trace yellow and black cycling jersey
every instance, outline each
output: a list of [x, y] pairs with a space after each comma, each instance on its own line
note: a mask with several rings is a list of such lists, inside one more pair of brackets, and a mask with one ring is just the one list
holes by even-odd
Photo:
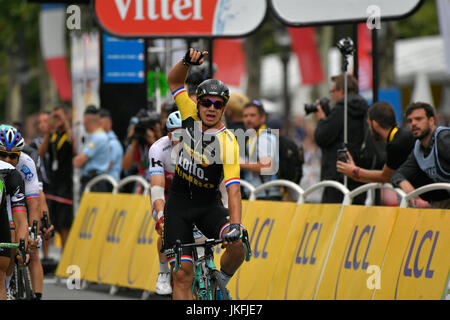
[[181, 114], [183, 131], [182, 146], [179, 150], [175, 174], [170, 190], [173, 193], [187, 195], [190, 199], [205, 200], [216, 198], [219, 193], [219, 185], [223, 179], [226, 187], [231, 185], [240, 183], [239, 147], [235, 137], [232, 133], [223, 126], [205, 131], [202, 130], [202, 125], [197, 112], [197, 106], [189, 97], [184, 86], [173, 92], [173, 96], [176, 103]]

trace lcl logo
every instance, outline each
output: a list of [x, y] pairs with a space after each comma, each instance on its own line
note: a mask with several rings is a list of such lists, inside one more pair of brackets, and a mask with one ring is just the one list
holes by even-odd
[[412, 279], [432, 279], [435, 271], [432, 268], [432, 262], [438, 242], [440, 231], [427, 230], [424, 234], [418, 231], [420, 230], [415, 230], [411, 240], [403, 256], [402, 264], [398, 276], [396, 285], [394, 298], [397, 299], [398, 297], [399, 282], [402, 277]]
[[92, 230], [94, 225], [98, 210], [96, 207], [88, 207], [82, 221], [79, 231], [79, 238], [82, 239], [91, 239], [92, 237]]
[[119, 243], [120, 241], [120, 235], [123, 228], [124, 223], [127, 212], [123, 210], [120, 210], [120, 211], [116, 209], [113, 214], [112, 218], [111, 218], [108, 230], [107, 235], [106, 241], [112, 243]]

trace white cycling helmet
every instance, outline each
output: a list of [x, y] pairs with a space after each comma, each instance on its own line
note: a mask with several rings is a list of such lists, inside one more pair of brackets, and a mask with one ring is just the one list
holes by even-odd
[[3, 124], [1, 125], [0, 126], [0, 150], [5, 151], [10, 151], [8, 152], [15, 151], [22, 151], [25, 145], [25, 142], [22, 136], [17, 130], [17, 129], [9, 125], [5, 125]]
[[169, 131], [174, 129], [181, 128], [182, 126], [181, 115], [179, 111], [175, 111], [175, 112], [170, 113], [167, 119], [166, 123], [166, 127]]

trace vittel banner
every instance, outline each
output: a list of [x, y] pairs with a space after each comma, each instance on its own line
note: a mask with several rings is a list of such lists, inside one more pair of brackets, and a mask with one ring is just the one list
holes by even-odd
[[324, 24], [330, 24], [342, 22], [356, 22], [356, 21], [373, 23], [377, 19], [382, 19], [386, 20], [399, 18], [409, 15], [425, 1], [423, 0], [342, 0], [338, 1], [334, 0], [318, 0], [314, 1], [308, 0], [270, 0], [271, 8], [277, 17], [287, 25], [300, 26]]
[[107, 32], [117, 36], [134, 37], [234, 37], [246, 35], [255, 30], [262, 22], [266, 13], [267, 5], [265, 0], [141, 0], [95, 0], [94, 5], [97, 18], [100, 24]]

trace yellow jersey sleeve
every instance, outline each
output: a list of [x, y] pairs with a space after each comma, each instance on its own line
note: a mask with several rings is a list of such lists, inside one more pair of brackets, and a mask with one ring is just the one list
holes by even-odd
[[181, 87], [176, 90], [172, 92], [173, 97], [176, 104], [180, 112], [182, 120], [185, 120], [190, 117], [194, 118], [195, 120], [199, 120], [198, 117], [197, 110], [197, 106], [196, 104], [188, 95], [185, 87]]
[[221, 145], [221, 154], [224, 174], [225, 188], [233, 184], [240, 184], [240, 176], [239, 153], [239, 146], [234, 135], [230, 131], [224, 130], [220, 136], [219, 142]]

